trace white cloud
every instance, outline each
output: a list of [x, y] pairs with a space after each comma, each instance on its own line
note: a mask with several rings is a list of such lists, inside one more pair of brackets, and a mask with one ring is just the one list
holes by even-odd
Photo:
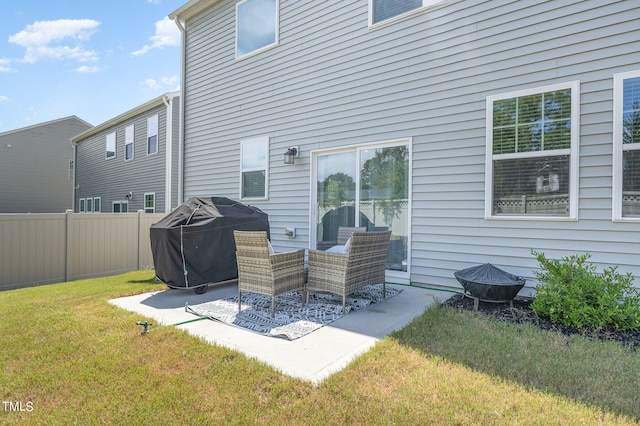
[[147, 53], [152, 49], [161, 48], [165, 46], [180, 46], [181, 42], [181, 37], [179, 29], [174, 22], [167, 17], [164, 18], [164, 19], [155, 23], [155, 27], [156, 31], [154, 36], [150, 37], [151, 43], [144, 46], [139, 50], [132, 52], [132, 55], [137, 56], [143, 55]]
[[9, 98], [6, 96], [4, 96], [0, 95], [0, 104], [7, 103], [9, 102]]
[[76, 69], [76, 72], [81, 73], [95, 73], [100, 71], [101, 69], [100, 67], [96, 66], [88, 66], [84, 65], [79, 67]]
[[[58, 59], [71, 59], [81, 62], [98, 60], [96, 52], [85, 49], [82, 43], [88, 41], [99, 26], [100, 22], [88, 19], [62, 19], [53, 21], [39, 21], [27, 26], [25, 30], [19, 32], [9, 37], [9, 42], [22, 46], [26, 49], [24, 58], [24, 62], [33, 63], [45, 58]], [[75, 41], [75, 45], [71, 46], [69, 44]]]
[[0, 73], [5, 72], [11, 72], [15, 70], [10, 66], [11, 62], [11, 60], [6, 58], [0, 58]]
[[155, 79], [149, 78], [143, 82], [143, 84], [152, 89], [158, 89], [160, 88], [160, 84]]
[[173, 76], [171, 77], [163, 77], [161, 80], [163, 84], [168, 86], [172, 86], [177, 84], [179, 80], [178, 76]]
[[[154, 90], [162, 89], [167, 90], [177, 90], [176, 87], [179, 87], [179, 80], [178, 76], [173, 76], [169, 77], [163, 77], [158, 80], [150, 78], [141, 83], [147, 87]], [[170, 89], [169, 86], [173, 86]]]

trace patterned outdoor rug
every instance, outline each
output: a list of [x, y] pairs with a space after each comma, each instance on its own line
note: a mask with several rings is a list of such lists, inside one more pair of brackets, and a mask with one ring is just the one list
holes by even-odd
[[[238, 313], [238, 300], [237, 296], [192, 306], [186, 305], [184, 310], [195, 315], [212, 319], [268, 336], [295, 340], [313, 331], [342, 317], [342, 301], [340, 296], [327, 293], [314, 293], [310, 295], [308, 304], [302, 305], [300, 292], [289, 292], [276, 297], [274, 317], [271, 318], [270, 297], [252, 293], [242, 293], [241, 309]], [[345, 313], [365, 308], [372, 303], [378, 303], [384, 300], [382, 296], [382, 285], [369, 285], [363, 287], [346, 298]], [[393, 297], [400, 293], [401, 289], [386, 287], [386, 298]]]

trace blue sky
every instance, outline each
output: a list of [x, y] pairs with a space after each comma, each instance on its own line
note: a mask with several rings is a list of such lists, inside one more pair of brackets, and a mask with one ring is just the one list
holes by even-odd
[[75, 115], [93, 125], [97, 125], [169, 91], [177, 90], [180, 86], [180, 32], [173, 21], [168, 20], [167, 15], [185, 4], [188, 0], [0, 0], [0, 120], [0, 133], [68, 116]]

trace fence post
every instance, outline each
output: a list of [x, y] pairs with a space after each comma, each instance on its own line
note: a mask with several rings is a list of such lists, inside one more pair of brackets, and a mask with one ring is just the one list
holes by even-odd
[[66, 281], [71, 281], [73, 278], [72, 270], [73, 250], [73, 218], [74, 212], [70, 209], [65, 210], [66, 224], [65, 256], [65, 272], [64, 276]]
[[139, 270], [143, 269], [142, 263], [143, 259], [143, 236], [144, 214], [144, 210], [138, 210], [138, 220], [137, 224], [138, 230], [138, 254], [137, 269]]

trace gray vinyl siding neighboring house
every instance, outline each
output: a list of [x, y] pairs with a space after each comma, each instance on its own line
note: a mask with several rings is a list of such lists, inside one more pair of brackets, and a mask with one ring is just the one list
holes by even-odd
[[[369, 26], [369, 0], [348, 0], [337, 2], [279, 1], [277, 45], [239, 59], [235, 56], [236, 0], [208, 1], [192, 0], [170, 15], [183, 29], [184, 159], [183, 196], [212, 195], [241, 199], [241, 141], [264, 136], [268, 140], [267, 193], [263, 199], [245, 200], [268, 213], [276, 251], [313, 247], [318, 237], [314, 215], [315, 176], [319, 155], [331, 149], [373, 146], [400, 141], [410, 147], [408, 264], [405, 280], [424, 285], [459, 286], [453, 275], [456, 270], [488, 262], [528, 279], [528, 289], [535, 284], [533, 271], [537, 266], [531, 249], [555, 258], [588, 251], [599, 268], [615, 265], [640, 277], [639, 246], [640, 222], [631, 218], [613, 221], [614, 78], [616, 74], [640, 70], [640, 4], [630, 1], [513, 1], [445, 0], [378, 24]], [[487, 208], [490, 154], [486, 147], [492, 134], [487, 108], [494, 98], [513, 93], [513, 97], [556, 85], [571, 85], [577, 103], [570, 124], [578, 145], [570, 154], [576, 161], [571, 216], [543, 216], [493, 215]], [[299, 146], [300, 154], [293, 165], [283, 165], [283, 153], [291, 146]], [[284, 237], [285, 227], [296, 227], [296, 239]]]
[[0, 133], [0, 213], [61, 213], [72, 207], [73, 178], [69, 169], [72, 168], [73, 152], [70, 138], [90, 128], [92, 126], [74, 115], [6, 132]]
[[[74, 137], [76, 165], [75, 178], [74, 211], [91, 213], [134, 212], [141, 210], [158, 213], [167, 213], [178, 204], [178, 186], [177, 166], [179, 155], [179, 92], [169, 92]], [[153, 117], [157, 117], [157, 152], [149, 153], [148, 140], [149, 118], [154, 122]], [[153, 197], [153, 203], [145, 207], [145, 196]], [[97, 199], [99, 203], [99, 211], [94, 207]], [[129, 150], [127, 159], [127, 145], [134, 144]]]

